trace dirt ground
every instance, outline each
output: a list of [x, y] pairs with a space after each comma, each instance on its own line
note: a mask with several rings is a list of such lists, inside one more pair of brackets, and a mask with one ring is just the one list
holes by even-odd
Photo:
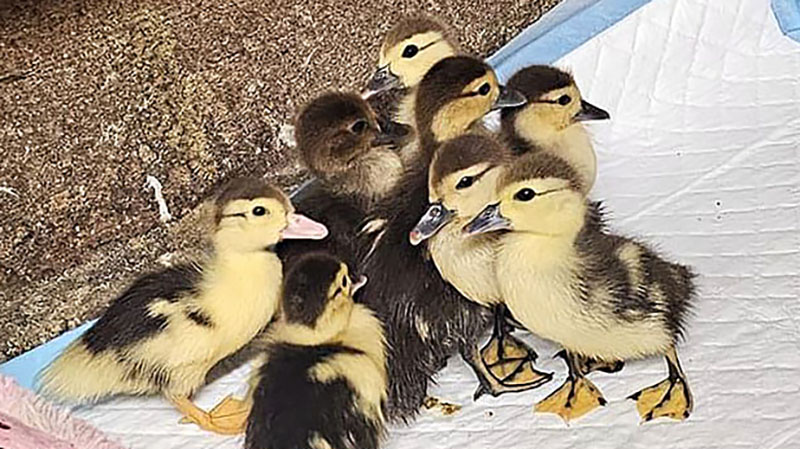
[[[327, 89], [361, 89], [375, 64], [380, 37], [402, 15], [421, 10], [436, 15], [452, 24], [466, 50], [488, 56], [560, 0], [391, 1], [359, 0], [304, 2], [288, 0], [136, 1], [0, 0], [0, 343], [0, 361], [10, 358], [98, 315], [110, 299], [139, 272], [180, 257], [200, 244], [200, 203], [223, 179], [240, 174], [265, 175], [287, 188], [303, 177], [286, 138], [286, 129], [300, 104]], [[172, 219], [162, 223], [153, 190], [145, 186], [148, 175], [160, 181]]]

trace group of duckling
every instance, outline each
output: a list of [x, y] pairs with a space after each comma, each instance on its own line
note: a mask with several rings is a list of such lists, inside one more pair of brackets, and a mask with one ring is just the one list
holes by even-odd
[[[606, 403], [601, 391], [585, 376], [594, 371], [617, 372], [625, 361], [658, 355], [667, 358], [667, 379], [631, 395], [643, 420], [666, 417], [682, 420], [692, 411], [692, 396], [676, 352], [695, 295], [692, 270], [666, 260], [645, 243], [611, 233], [605, 225], [601, 205], [588, 199], [596, 174], [596, 156], [582, 121], [608, 119], [608, 113], [583, 100], [571, 74], [550, 66], [532, 66], [517, 72], [503, 87], [487, 63], [462, 53], [445, 26], [430, 17], [412, 17], [399, 22], [384, 38], [377, 69], [364, 94], [331, 91], [309, 102], [298, 115], [295, 130], [299, 155], [314, 178], [291, 199], [259, 178], [234, 179], [216, 195], [212, 254], [206, 260], [141, 276], [114, 301], [98, 321], [40, 374], [43, 392], [62, 401], [87, 403], [118, 394], [161, 394], [191, 422], [223, 435], [246, 432], [245, 448], [260, 449], [379, 447], [387, 422], [409, 422], [426, 402], [433, 377], [456, 352], [472, 367], [479, 381], [475, 397], [539, 388], [553, 377], [535, 367], [537, 352], [512, 334], [518, 327], [560, 345], [569, 372], [565, 383], [535, 406], [535, 411], [556, 413], [565, 420], [577, 418]], [[191, 401], [213, 366], [252, 342], [260, 350], [246, 399], [227, 398], [208, 412]], [[481, 120], [491, 111], [500, 109], [501, 129], [492, 131]]]

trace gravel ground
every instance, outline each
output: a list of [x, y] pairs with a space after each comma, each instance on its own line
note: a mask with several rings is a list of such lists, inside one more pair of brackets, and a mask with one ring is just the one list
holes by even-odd
[[[286, 0], [138, 1], [0, 0], [0, 243], [0, 361], [10, 358], [94, 317], [136, 273], [191, 254], [188, 249], [202, 247], [202, 200], [225, 178], [241, 174], [266, 175], [288, 189], [303, 176], [288, 145], [286, 126], [304, 102], [327, 89], [361, 89], [376, 62], [380, 37], [399, 16], [418, 11], [433, 13], [452, 24], [466, 50], [483, 56], [492, 53], [560, 0], [391, 1], [357, 0], [306, 2]], [[162, 223], [152, 190], [146, 187], [147, 175], [159, 180], [173, 220]]]

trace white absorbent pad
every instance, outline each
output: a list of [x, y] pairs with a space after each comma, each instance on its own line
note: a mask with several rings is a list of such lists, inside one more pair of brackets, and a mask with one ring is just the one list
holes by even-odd
[[[550, 358], [558, 348], [538, 340], [532, 342], [540, 354], [540, 367], [557, 372], [554, 381], [533, 392], [471, 401], [476, 381], [462, 360], [454, 359], [440, 375], [432, 394], [464, 406], [458, 414], [448, 417], [426, 411], [414, 425], [392, 429], [387, 447], [392, 448], [608, 448], [631, 447], [676, 448], [800, 448], [800, 206], [800, 45], [781, 34], [766, 0], [654, 0], [556, 62], [572, 71], [587, 100], [610, 111], [613, 120], [590, 125], [598, 153], [599, 177], [593, 196], [606, 202], [614, 230], [648, 239], [673, 259], [694, 266], [700, 275], [696, 313], [679, 353], [696, 399], [694, 414], [685, 422], [659, 421], [640, 426], [634, 403], [625, 396], [664, 378], [667, 369], [662, 358], [629, 363], [620, 374], [593, 374], [591, 378], [610, 400], [608, 405], [567, 426], [556, 415], [533, 415], [533, 404], [557, 387], [566, 375], [562, 361]], [[179, 414], [161, 399], [124, 398], [77, 411], [79, 415], [132, 448], [241, 448], [241, 438], [212, 436], [191, 425], [178, 425]], [[202, 390], [197, 399], [200, 406], [209, 407], [229, 393], [244, 393], [245, 367]], [[300, 407], [325, 404], [296, 404]]]

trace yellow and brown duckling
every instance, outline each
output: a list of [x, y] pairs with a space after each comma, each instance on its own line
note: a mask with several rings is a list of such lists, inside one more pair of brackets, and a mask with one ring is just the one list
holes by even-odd
[[117, 298], [90, 329], [72, 344], [42, 372], [40, 382], [43, 392], [51, 398], [76, 403], [90, 403], [117, 394], [140, 395], [161, 394], [192, 421], [209, 430], [221, 433], [235, 433], [235, 429], [229, 429], [215, 421], [215, 417], [194, 405], [190, 398], [204, 383], [208, 372], [217, 362], [244, 346], [271, 320], [278, 306], [282, 279], [282, 264], [272, 249], [281, 239], [319, 239], [328, 234], [325, 226], [296, 213], [287, 197], [279, 190], [256, 178], [243, 178], [231, 181], [215, 199], [214, 252], [205, 263], [176, 266], [140, 277]]
[[502, 231], [495, 269], [505, 303], [516, 319], [532, 332], [562, 345], [570, 375], [561, 388], [536, 405], [536, 411], [556, 413], [566, 420], [577, 418], [606, 402], [599, 390], [585, 376], [584, 363], [587, 358], [607, 362], [664, 355], [670, 372], [664, 381], [632, 395], [643, 421], [661, 417], [684, 419], [692, 412], [693, 399], [675, 349], [682, 335], [695, 294], [694, 276], [690, 268], [668, 261], [641, 242], [604, 231], [595, 224], [597, 212], [584, 197], [579, 176], [565, 161], [546, 153], [531, 153], [516, 160], [499, 179], [496, 200], [464, 228], [471, 235]]
[[522, 93], [528, 102], [521, 108], [503, 110], [501, 116], [502, 132], [516, 153], [543, 150], [562, 158], [572, 166], [580, 177], [583, 192], [588, 193], [594, 184], [596, 177], [596, 155], [589, 135], [582, 123], [589, 120], [604, 120], [609, 118], [609, 113], [584, 100], [573, 78], [569, 73], [551, 66], [536, 65], [525, 68], [514, 74], [508, 81], [508, 86]]
[[392, 120], [408, 125], [414, 125], [414, 89], [421, 81], [430, 68], [443, 59], [461, 53], [458, 44], [451, 31], [441, 22], [433, 17], [419, 15], [406, 18], [397, 23], [384, 37], [379, 54], [378, 67], [367, 84], [367, 91], [365, 95], [373, 106], [380, 110], [379, 115], [385, 115]]
[[387, 390], [386, 351], [382, 324], [366, 306], [354, 303], [353, 295], [367, 281], [363, 277], [354, 284], [347, 266], [334, 257], [324, 253], [309, 253], [297, 260], [287, 272], [279, 317], [270, 330], [261, 367], [256, 370], [251, 381], [252, 409], [247, 420], [245, 447], [249, 449], [345, 449], [352, 448], [377, 449], [385, 430], [384, 410]]
[[502, 296], [494, 271], [494, 266], [499, 235], [491, 233], [468, 237], [461, 229], [476, 216], [494, 198], [497, 179], [513, 156], [507, 148], [488, 136], [467, 134], [445, 142], [437, 151], [429, 170], [429, 208], [408, 236], [413, 246], [426, 240], [433, 260], [442, 277], [456, 288], [466, 298], [486, 307], [496, 308], [495, 325], [492, 338], [481, 351], [483, 364], [476, 364], [481, 385], [474, 395], [475, 399], [486, 393], [497, 396], [503, 393], [523, 391], [541, 386], [551, 379], [552, 375], [537, 371], [533, 365], [537, 354], [525, 344], [508, 333]]
[[389, 348], [388, 360], [389, 382], [388, 416], [392, 419], [407, 420], [415, 415], [425, 399], [428, 386], [436, 372], [443, 368], [450, 356], [459, 351], [472, 363], [479, 363], [478, 343], [491, 323], [488, 311], [473, 302], [467, 301], [452, 286], [442, 279], [423, 248], [410, 245], [408, 235], [428, 205], [428, 167], [436, 148], [440, 143], [464, 133], [491, 108], [519, 105], [522, 99], [500, 87], [492, 70], [483, 62], [474, 58], [459, 56], [444, 59], [435, 65], [424, 77], [417, 90], [416, 122], [422, 149], [392, 193], [379, 203], [377, 215], [386, 219], [383, 235], [364, 264], [362, 270], [371, 280], [364, 289], [365, 299], [385, 323]]

